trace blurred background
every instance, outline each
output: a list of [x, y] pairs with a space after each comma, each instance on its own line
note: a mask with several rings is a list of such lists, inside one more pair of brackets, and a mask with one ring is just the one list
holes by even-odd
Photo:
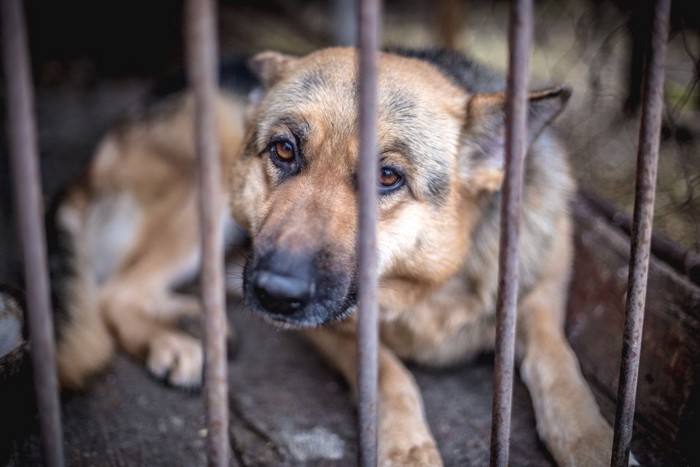
[[[36, 90], [36, 102], [45, 192], [48, 198], [83, 167], [98, 139], [112, 121], [140, 99], [153, 81], [183, 66], [182, 1], [169, 0], [98, 2], [87, 0], [28, 0], [26, 4]], [[600, 195], [628, 213], [632, 211], [643, 53], [649, 39], [650, 0], [536, 0], [534, 48], [531, 63], [533, 87], [566, 82], [574, 88], [572, 102], [556, 123], [571, 151], [571, 159], [582, 190]], [[666, 103], [660, 161], [655, 227], [692, 255], [700, 253], [700, 88], [699, 84], [700, 42], [697, 1], [675, 0], [673, 6], [665, 98]], [[354, 1], [334, 0], [226, 0], [220, 2], [220, 46], [222, 55], [246, 55], [269, 48], [300, 55], [326, 45], [354, 43], [355, 31]], [[499, 70], [506, 70], [508, 1], [440, 0], [436, 1], [392, 0], [385, 2], [381, 38], [384, 46], [425, 47], [444, 46], [462, 51]], [[17, 244], [13, 224], [6, 147], [3, 143], [0, 159], [0, 280], [7, 280], [16, 261]]]

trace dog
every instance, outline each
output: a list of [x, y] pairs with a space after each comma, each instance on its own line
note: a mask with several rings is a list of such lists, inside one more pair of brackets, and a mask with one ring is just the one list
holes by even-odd
[[[500, 192], [504, 168], [505, 83], [502, 77], [451, 51], [397, 51], [381, 52], [378, 65], [378, 226], [377, 237], [381, 344], [379, 350], [379, 456], [381, 465], [441, 465], [440, 455], [425, 418], [419, 389], [402, 361], [445, 367], [494, 348]], [[252, 248], [243, 272], [242, 294], [249, 310], [277, 327], [301, 330], [356, 391], [357, 225], [357, 163], [358, 153], [357, 54], [353, 48], [329, 48], [299, 58], [265, 51], [247, 62], [256, 83], [247, 87], [248, 99], [224, 81], [217, 107], [226, 193], [232, 218], [248, 233]], [[181, 387], [196, 386], [201, 379], [202, 345], [171, 326], [174, 318], [199, 312], [197, 302], [172, 292], [173, 284], [196, 271], [198, 262], [191, 96], [185, 91], [172, 93], [107, 134], [82, 182], [67, 192], [55, 216], [73, 252], [63, 302], [72, 303], [60, 331], [58, 354], [61, 382], [79, 387], [111, 358], [113, 335], [126, 352], [144, 361], [151, 373]], [[563, 331], [572, 255], [572, 226], [568, 207], [575, 189], [563, 146], [547, 127], [571, 96], [568, 87], [558, 87], [530, 93], [520, 247], [520, 275], [516, 350], [520, 374], [532, 397], [539, 435], [559, 465], [608, 465], [613, 432], [602, 416]]]

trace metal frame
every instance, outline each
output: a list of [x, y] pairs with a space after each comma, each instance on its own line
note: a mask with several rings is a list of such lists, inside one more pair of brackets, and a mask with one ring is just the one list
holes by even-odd
[[226, 335], [223, 233], [223, 188], [220, 163], [220, 150], [217, 131], [216, 98], [218, 83], [218, 58], [216, 8], [214, 0], [188, 0], [186, 5], [187, 51], [188, 72], [193, 89], [195, 101], [195, 128], [196, 148], [199, 167], [199, 200], [202, 265], [200, 284], [204, 318], [204, 382], [207, 428], [207, 456], [209, 465], [223, 467], [229, 464], [231, 449], [229, 438], [229, 422]]
[[358, 436], [359, 440], [358, 463], [363, 467], [369, 467], [377, 464], [378, 347], [377, 262], [376, 240], [377, 218], [377, 193], [376, 182], [379, 172], [377, 164], [377, 113], [376, 109], [377, 93], [379, 17], [379, 0], [359, 0], [359, 84], [359, 177], [359, 233], [357, 242], [359, 258], [359, 297], [357, 345], [358, 373]]
[[518, 301], [519, 273], [518, 269], [520, 218], [524, 164], [527, 142], [526, 124], [529, 63], [533, 24], [532, 0], [516, 0], [512, 3], [509, 26], [509, 69], [507, 83], [505, 146], [505, 175], [502, 192], [500, 243], [499, 256], [499, 279], [496, 316], [497, 316], [491, 444], [491, 466], [508, 466], [512, 406], [516, 321], [516, 310]]
[[646, 59], [642, 116], [639, 136], [635, 201], [633, 221], [625, 323], [613, 446], [611, 466], [627, 466], [629, 461], [641, 348], [650, 252], [654, 203], [663, 105], [663, 95], [671, 0], [657, 0], [654, 14], [650, 47]]
[[[33, 362], [45, 463], [57, 467], [64, 463], [55, 357], [55, 347], [49, 290], [33, 102], [25, 26], [21, 0], [2, 0], [4, 64], [7, 79], [8, 121], [15, 194], [23, 247]], [[216, 13], [214, 0], [187, 0], [188, 63], [195, 96], [197, 148], [200, 171], [200, 215], [203, 255], [201, 292], [205, 313], [205, 385], [209, 464], [221, 466], [231, 463], [225, 340], [226, 319], [223, 281], [222, 196], [215, 104], [217, 73]], [[523, 162], [526, 149], [527, 76], [533, 20], [531, 0], [513, 0], [509, 32], [510, 53], [506, 126], [506, 170], [501, 218], [501, 241], [491, 456], [491, 466], [508, 465], [518, 278], [517, 270], [519, 218]], [[359, 397], [358, 424], [359, 441], [358, 461], [363, 467], [377, 464], [377, 422], [378, 332], [376, 226], [376, 91], [380, 13], [379, 0], [359, 1], [359, 43], [360, 187], [358, 248], [360, 265], [358, 346], [358, 375]], [[650, 52], [647, 61], [638, 154], [638, 168], [625, 329], [612, 461], [613, 466], [628, 465], [642, 335], [663, 96], [664, 73], [669, 20], [670, 0], [657, 0]]]
[[64, 461], [53, 320], [50, 297], [42, 195], [42, 187], [38, 161], [36, 124], [24, 12], [22, 0], [2, 0], [2, 16], [4, 69], [7, 82], [7, 111], [13, 184], [23, 255], [29, 326], [31, 337], [31, 352], [43, 451], [45, 463], [51, 467], [60, 467], [64, 465]]

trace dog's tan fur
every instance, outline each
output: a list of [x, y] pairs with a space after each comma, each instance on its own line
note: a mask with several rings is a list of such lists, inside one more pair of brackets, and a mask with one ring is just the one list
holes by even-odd
[[[59, 376], [63, 386], [76, 389], [84, 387], [88, 376], [105, 366], [113, 352], [112, 334], [129, 354], [144, 361], [151, 372], [177, 386], [196, 387], [201, 383], [202, 349], [199, 341], [175, 328], [173, 324], [178, 318], [199, 314], [199, 302], [193, 297], [171, 291], [178, 282], [194, 275], [198, 266], [200, 245], [197, 220], [196, 163], [193, 141], [192, 98], [186, 95], [174, 97], [116, 127], [102, 141], [85, 176], [69, 190], [58, 210], [56, 222], [68, 235], [75, 275], [63, 292], [70, 316], [61, 328], [58, 349]], [[244, 106], [229, 96], [221, 96], [218, 111], [223, 164], [229, 164], [240, 146], [243, 133]]]
[[[440, 456], [424, 417], [420, 391], [401, 359], [441, 367], [494, 348], [497, 274], [499, 192], [503, 176], [503, 93], [472, 94], [428, 62], [404, 56], [383, 53], [378, 67], [379, 149], [381, 163], [402, 168], [407, 185], [380, 198], [378, 237], [381, 331], [379, 397], [379, 452], [382, 465], [440, 465]], [[337, 305], [322, 312], [284, 317], [257, 304], [249, 280], [243, 291], [254, 312], [285, 327], [308, 328], [306, 335], [355, 388], [356, 352], [353, 282], [356, 274], [357, 204], [357, 145], [356, 56], [352, 49], [326, 49], [298, 59], [270, 52], [259, 55], [251, 62], [264, 87], [261, 101], [255, 101], [244, 138], [244, 106], [222, 95], [220, 121], [231, 213], [252, 239], [253, 257], [246, 274], [255, 274], [256, 258], [266, 252], [284, 251], [296, 257], [323, 256], [314, 260], [327, 278], [337, 278]], [[59, 350], [63, 382], [81, 385], [85, 373], [103, 364], [110, 352], [103, 321], [129, 353], [145, 360], [154, 374], [170, 373], [173, 384], [193, 385], [201, 372], [200, 344], [169, 326], [174, 316], [197, 311], [196, 303], [168, 292], [173, 282], [197, 262], [191, 106], [186, 96], [174, 102], [169, 113], [140, 119], [111, 133], [102, 144], [85, 183], [73, 189], [61, 214], [79, 242], [89, 246], [81, 262], [96, 254], [100, 206], [127, 203], [133, 238], [114, 257], [122, 258], [89, 287], [104, 320], [95, 319], [90, 310], [82, 311], [84, 334], [96, 332], [105, 346], [98, 352], [74, 344], [71, 331]], [[613, 434], [598, 409], [562, 331], [571, 261], [571, 225], [567, 208], [574, 187], [561, 145], [543, 129], [562, 108], [569, 94], [557, 89], [530, 95], [529, 148], [523, 201], [517, 346], [520, 373], [530, 391], [536, 412], [538, 432], [559, 465], [608, 465]], [[271, 161], [270, 147], [279, 136], [303, 144], [303, 166], [291, 176], [284, 176]]]

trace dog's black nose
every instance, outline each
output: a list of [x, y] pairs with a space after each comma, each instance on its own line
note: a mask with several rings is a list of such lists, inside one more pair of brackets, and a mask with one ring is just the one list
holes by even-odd
[[253, 281], [253, 289], [256, 297], [260, 304], [269, 312], [286, 315], [292, 314], [304, 308], [311, 299], [313, 291], [313, 284], [306, 280], [263, 270], [256, 272]]

